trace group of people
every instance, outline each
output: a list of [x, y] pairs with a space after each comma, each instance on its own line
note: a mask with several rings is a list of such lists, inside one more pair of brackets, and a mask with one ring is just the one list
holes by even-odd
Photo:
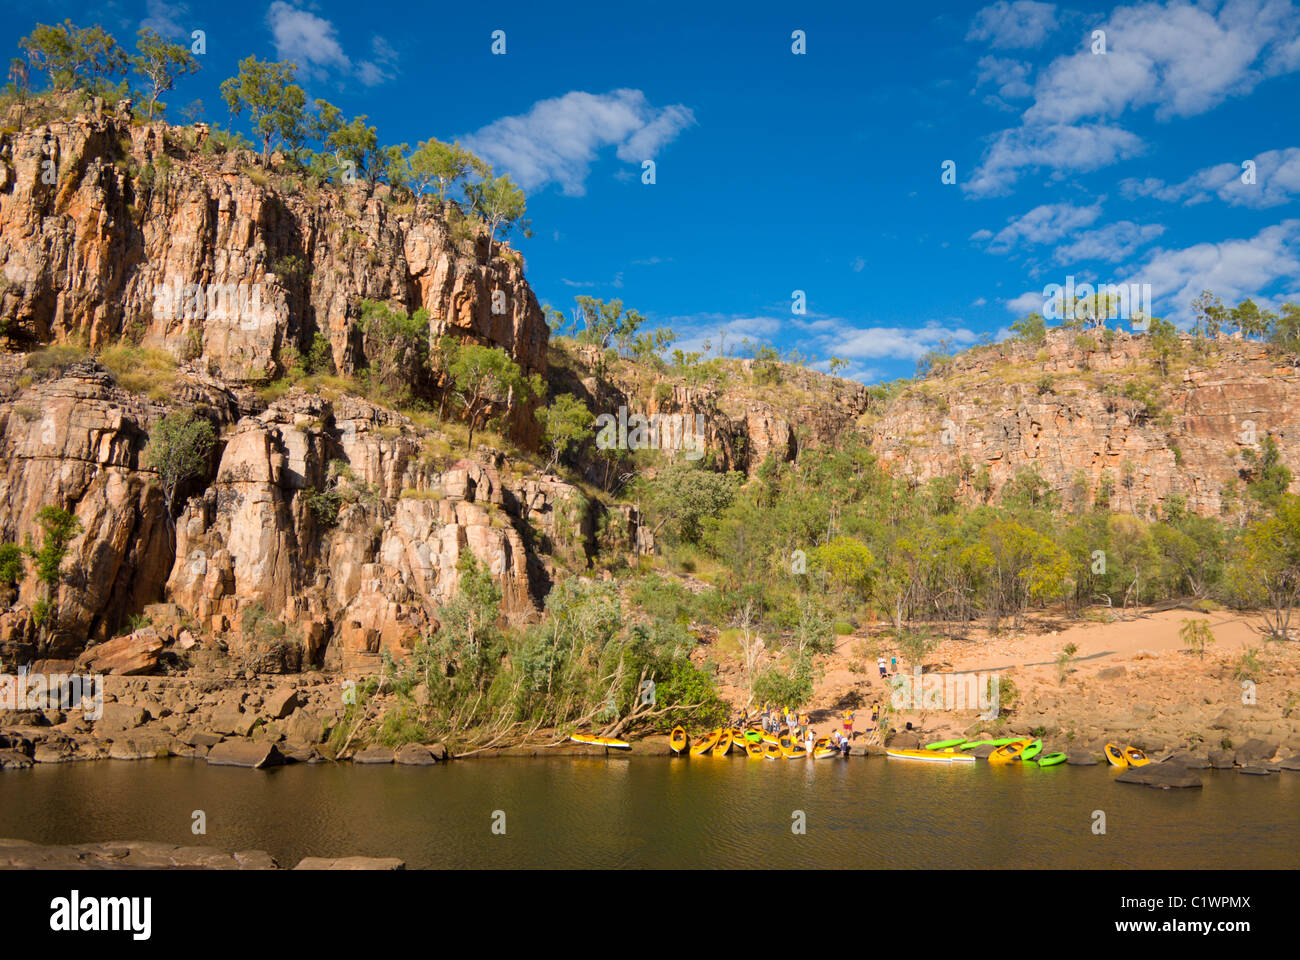
[[[811, 728], [809, 714], [799, 713], [788, 707], [778, 709], [775, 705], [764, 703], [759, 712], [758, 718], [763, 732], [775, 735], [785, 726], [796, 741], [804, 741], [810, 754], [817, 739], [815, 731]], [[843, 730], [834, 729], [830, 737], [831, 746], [842, 752], [845, 757], [849, 755], [855, 717], [855, 711], [846, 708], [839, 715]], [[871, 730], [879, 723], [881, 709], [879, 699], [872, 704], [871, 717]], [[750, 718], [741, 717], [740, 726], [745, 726]], [[884, 664], [883, 657], [880, 662], [883, 672]]]

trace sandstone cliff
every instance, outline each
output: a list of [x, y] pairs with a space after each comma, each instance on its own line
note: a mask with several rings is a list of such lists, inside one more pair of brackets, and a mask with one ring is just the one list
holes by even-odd
[[[526, 373], [545, 373], [548, 330], [535, 297], [524, 279], [521, 259], [507, 248], [487, 262], [487, 238], [466, 226], [457, 237], [445, 216], [389, 203], [386, 186], [370, 190], [363, 185], [317, 188], [257, 167], [255, 156], [239, 151], [206, 153], [196, 148], [195, 131], [90, 114], [0, 136], [0, 271], [6, 281], [0, 299], [10, 338], [26, 344], [81, 341], [96, 350], [124, 336], [188, 359], [200, 359], [212, 374], [232, 383], [269, 380], [281, 368], [286, 347], [305, 353], [317, 331], [329, 338], [336, 369], [347, 374], [366, 364], [364, 331], [358, 325], [361, 300], [372, 299], [429, 312], [431, 332], [504, 348]], [[519, 408], [514, 423], [526, 442], [536, 439], [531, 409]]]

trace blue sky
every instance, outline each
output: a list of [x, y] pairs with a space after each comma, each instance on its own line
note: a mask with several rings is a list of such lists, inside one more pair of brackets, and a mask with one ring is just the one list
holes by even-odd
[[[527, 187], [534, 237], [517, 240], [539, 299], [568, 310], [577, 294], [619, 299], [679, 333], [686, 347], [751, 340], [799, 350], [823, 364], [833, 354], [850, 360], [849, 374], [869, 382], [912, 373], [917, 357], [944, 339], [963, 346], [1042, 306], [1044, 285], [1080, 281], [1151, 283], [1155, 313], [1186, 325], [1190, 298], [1207, 286], [1231, 302], [1250, 294], [1273, 305], [1300, 296], [1300, 11], [1294, 0], [1112, 4], [972, 3], [791, 5], [787, 3], [465, 4], [226, 2], [37, 3], [4, 21], [10, 51], [35, 22], [99, 23], [130, 45], [141, 22], [178, 38], [206, 31], [202, 70], [165, 98], [175, 109], [201, 97], [211, 123], [229, 122], [216, 89], [242, 56], [295, 60], [308, 93], [371, 119], [384, 143], [461, 138]], [[790, 311], [794, 290], [806, 292], [807, 314]], [[656, 183], [642, 184], [642, 160], [654, 160]], [[505, 30], [506, 54], [491, 54], [495, 30]], [[943, 162], [955, 163], [956, 184], [942, 183]], [[791, 52], [796, 29], [806, 36], [806, 54]], [[1244, 161], [1255, 163], [1255, 183], [1241, 183]], [[1105, 33], [1106, 53], [1094, 53], [1096, 29]]]

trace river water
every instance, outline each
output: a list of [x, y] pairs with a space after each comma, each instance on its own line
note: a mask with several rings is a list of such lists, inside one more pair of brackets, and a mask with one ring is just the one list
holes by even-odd
[[[1261, 777], [1203, 770], [1204, 789], [1166, 791], [1112, 782], [1116, 773], [1107, 767], [940, 765], [882, 760], [768, 761], [621, 756], [606, 758], [476, 759], [432, 767], [297, 765], [262, 771], [210, 766], [194, 760], [71, 763], [0, 772], [0, 836], [45, 843], [156, 840], [232, 851], [263, 848], [289, 867], [305, 856], [397, 856], [413, 868], [759, 868], [999, 868], [1294, 868], [1300, 861], [1300, 774], [1287, 772]], [[196, 809], [206, 813], [206, 836], [190, 832]], [[1105, 815], [1105, 834], [1093, 833], [1098, 811]]]

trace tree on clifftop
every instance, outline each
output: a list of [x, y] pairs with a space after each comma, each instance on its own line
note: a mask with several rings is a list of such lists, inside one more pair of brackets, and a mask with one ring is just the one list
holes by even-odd
[[195, 72], [199, 69], [199, 64], [185, 46], [167, 41], [152, 29], [145, 27], [138, 32], [137, 55], [129, 58], [133, 68], [150, 82], [152, 92], [148, 104], [148, 118], [153, 119], [160, 94], [173, 89], [175, 79], [179, 76]]
[[125, 71], [129, 62], [126, 54], [117, 44], [116, 40], [99, 25], [88, 28], [78, 28], [69, 20], [54, 26], [38, 24], [31, 34], [18, 42], [34, 69], [49, 75], [51, 89], [56, 92], [70, 91], [80, 82], [93, 92], [100, 87], [102, 81]]
[[492, 259], [495, 234], [500, 229], [504, 238], [513, 226], [520, 225], [525, 236], [531, 236], [527, 223], [523, 218], [526, 211], [526, 198], [524, 192], [506, 175], [492, 176], [491, 169], [481, 162], [475, 165], [483, 175], [482, 181], [466, 188], [473, 209], [485, 220], [489, 227], [489, 240], [488, 261]]
[[293, 82], [296, 76], [296, 67], [291, 62], [264, 62], [250, 56], [239, 62], [239, 74], [221, 83], [221, 94], [233, 116], [239, 116], [247, 110], [251, 126], [263, 142], [262, 160], [268, 163], [272, 141], [281, 140], [291, 148], [296, 148], [304, 138], [306, 120], [304, 91]]

